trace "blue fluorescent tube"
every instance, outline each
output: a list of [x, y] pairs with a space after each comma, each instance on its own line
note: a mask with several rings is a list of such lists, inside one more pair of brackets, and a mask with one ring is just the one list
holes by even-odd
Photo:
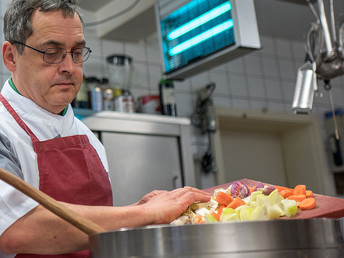
[[173, 56], [182, 52], [206, 40], [224, 31], [233, 27], [234, 23], [232, 19], [230, 19], [230, 20], [220, 24], [196, 36], [172, 48], [169, 52], [170, 56]]
[[168, 40], [173, 40], [190, 31], [206, 23], [227, 12], [231, 10], [231, 6], [230, 2], [226, 2], [216, 7], [209, 11], [194, 19], [175, 29], [167, 35]]

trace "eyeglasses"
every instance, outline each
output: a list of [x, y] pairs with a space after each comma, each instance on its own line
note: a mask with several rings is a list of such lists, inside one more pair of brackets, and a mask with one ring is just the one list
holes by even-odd
[[43, 54], [43, 60], [47, 63], [52, 64], [56, 64], [61, 63], [64, 59], [67, 53], [71, 53], [72, 57], [74, 63], [82, 63], [86, 61], [89, 57], [89, 56], [92, 51], [89, 47], [77, 48], [76, 48], [69, 52], [66, 49], [62, 48], [48, 48], [44, 51], [37, 49], [20, 42], [17, 41], [13, 42], [24, 46]]

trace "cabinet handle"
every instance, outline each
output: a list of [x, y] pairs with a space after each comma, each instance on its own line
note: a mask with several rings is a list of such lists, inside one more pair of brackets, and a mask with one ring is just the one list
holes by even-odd
[[175, 190], [177, 187], [177, 181], [179, 177], [176, 175], [172, 178], [173, 183], [172, 181], [173, 187]]

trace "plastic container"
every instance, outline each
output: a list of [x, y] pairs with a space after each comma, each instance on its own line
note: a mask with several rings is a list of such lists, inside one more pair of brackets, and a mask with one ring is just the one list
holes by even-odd
[[142, 113], [151, 114], [161, 114], [160, 100], [160, 96], [158, 95], [149, 95], [145, 96], [142, 96], [138, 98], [138, 111]]

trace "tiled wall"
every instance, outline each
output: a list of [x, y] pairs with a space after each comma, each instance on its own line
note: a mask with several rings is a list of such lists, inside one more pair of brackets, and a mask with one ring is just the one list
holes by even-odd
[[[304, 62], [305, 52], [303, 42], [282, 38], [277, 38], [261, 35], [262, 49], [198, 75], [181, 82], [175, 82], [178, 115], [188, 117], [192, 114], [198, 90], [210, 82], [216, 82], [216, 89], [214, 93], [214, 104], [218, 106], [284, 112], [290, 113], [296, 78], [297, 70]], [[157, 35], [153, 34], [137, 42], [121, 42], [98, 39], [93, 29], [89, 27], [86, 31], [87, 44], [93, 51], [90, 58], [84, 65], [84, 71], [87, 76], [107, 77], [106, 57], [112, 54], [126, 54], [132, 56], [135, 70], [132, 90], [133, 96], [138, 97], [144, 95], [158, 93], [158, 83], [162, 75], [162, 70]], [[344, 76], [332, 80], [334, 101], [337, 107], [344, 108]], [[194, 131], [193, 140], [194, 153], [196, 157], [201, 157], [207, 148], [207, 140]], [[318, 114], [322, 121], [324, 112], [330, 109], [328, 97], [325, 91], [324, 97], [315, 99], [313, 114]], [[0, 68], [0, 81], [1, 85], [10, 75], [1, 63]], [[9, 0], [1, 0], [1, 17], [0, 26], [2, 29], [2, 16]], [[203, 177], [203, 188], [213, 184], [211, 177]], [[0, 39], [3, 43], [3, 37], [1, 33]], [[323, 128], [324, 138], [325, 133]]]

